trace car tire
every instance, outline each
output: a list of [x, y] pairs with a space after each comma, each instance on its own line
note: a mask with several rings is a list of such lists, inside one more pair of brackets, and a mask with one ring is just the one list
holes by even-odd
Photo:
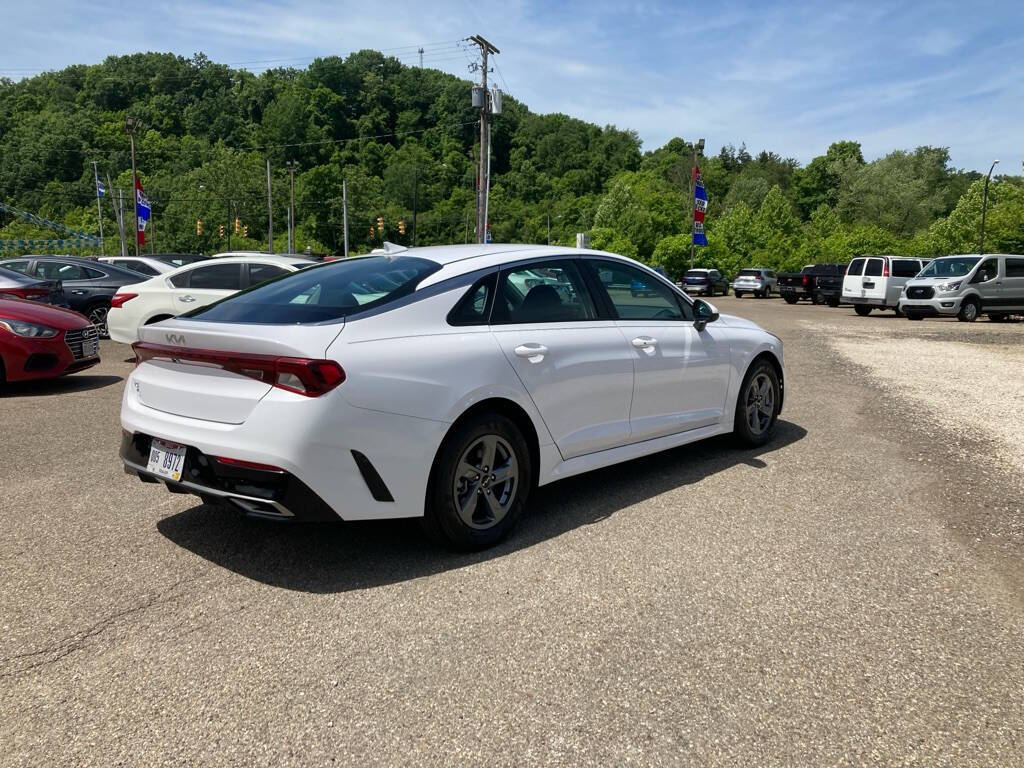
[[798, 302], [798, 298], [794, 296], [788, 296], [788, 295], [783, 297], [787, 304], [793, 305]]
[[898, 305], [897, 306], [893, 308], [895, 313], [896, 317], [901, 318], [905, 316], [903, 311], [900, 309]]
[[107, 317], [110, 308], [108, 304], [99, 303], [88, 306], [83, 313], [86, 317], [98, 330], [101, 338], [109, 338], [107, 326]]
[[770, 441], [775, 431], [780, 402], [780, 388], [777, 374], [773, 365], [763, 358], [753, 363], [745, 376], [737, 397], [734, 419], [734, 436], [741, 445], [748, 447], [759, 447]]
[[[435, 460], [428, 489], [423, 527], [431, 538], [453, 549], [471, 551], [488, 548], [498, 543], [512, 530], [522, 513], [534, 482], [531, 457], [525, 438], [513, 421], [499, 414], [482, 414], [457, 425], [444, 440]], [[508, 479], [496, 481], [495, 467], [486, 462], [500, 461], [502, 468], [508, 470]], [[487, 459], [488, 452], [495, 458]], [[460, 467], [468, 471], [459, 473]]]
[[906, 319], [914, 321], [919, 321], [923, 319], [923, 317], [920, 313], [914, 312], [905, 312], [904, 315]]
[[980, 313], [980, 307], [976, 299], [968, 298], [963, 301], [957, 315], [957, 319], [962, 322], [974, 322], [978, 317]]
[[857, 304], [854, 307], [856, 314], [862, 317], [866, 317], [870, 315], [872, 308], [870, 305]]
[[830, 299], [827, 301], [827, 305], [831, 308], [836, 308], [838, 307], [840, 303], [838, 299]]
[[737, 298], [741, 298], [743, 295], [743, 293], [739, 291], [735, 291], [734, 289], [734, 296]]
[[1005, 322], [1008, 318], [1008, 314], [1004, 313], [992, 313], [988, 316], [990, 322]]

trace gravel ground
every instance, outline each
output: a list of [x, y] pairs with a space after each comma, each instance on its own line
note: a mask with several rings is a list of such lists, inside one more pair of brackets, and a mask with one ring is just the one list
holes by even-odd
[[[1007, 766], [1024, 764], [1024, 537], [1019, 492], [995, 453], [1007, 448], [1000, 428], [981, 427], [966, 436], [958, 419], [923, 418], [922, 392], [962, 397], [941, 375], [953, 351], [993, 382], [984, 402], [1012, 413], [1024, 325], [914, 323], [783, 302], [724, 298], [719, 308], [749, 316], [785, 339], [788, 371], [786, 410], [775, 443], [756, 452], [716, 439], [556, 484], [540, 492], [514, 538], [486, 554], [452, 555], [428, 545], [409, 523], [293, 527], [243, 520], [124, 476], [116, 456], [126, 348], [105, 342], [99, 369], [42, 387], [14, 387], [0, 401], [1, 574], [0, 609], [0, 765], [29, 765], [622, 764]], [[873, 361], [883, 354], [900, 373]]]

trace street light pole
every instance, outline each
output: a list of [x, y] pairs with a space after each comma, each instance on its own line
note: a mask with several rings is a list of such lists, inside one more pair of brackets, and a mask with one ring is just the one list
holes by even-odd
[[984, 238], [987, 202], [987, 192], [989, 184], [995, 165], [999, 163], [999, 159], [995, 159], [991, 165], [987, 176], [985, 182], [983, 194], [983, 203], [981, 223], [980, 234], [979, 255], [984, 255]]

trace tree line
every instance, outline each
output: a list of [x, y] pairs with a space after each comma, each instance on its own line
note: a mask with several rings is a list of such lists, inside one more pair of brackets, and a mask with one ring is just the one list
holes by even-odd
[[[347, 187], [351, 251], [365, 252], [387, 240], [425, 244], [471, 241], [476, 198], [477, 114], [470, 105], [470, 82], [436, 70], [408, 66], [369, 49], [346, 57], [319, 58], [306, 68], [276, 68], [257, 74], [216, 64], [201, 54], [188, 58], [156, 52], [109, 58], [99, 65], [70, 67], [14, 82], [0, 79], [0, 199], [78, 230], [97, 232], [92, 160], [125, 191], [130, 223], [130, 160], [124, 121], [129, 114], [145, 123], [136, 140], [139, 174], [153, 205], [157, 250], [213, 252], [231, 248], [267, 248], [266, 161], [271, 162], [275, 250], [284, 251], [289, 181], [285, 163], [295, 163], [296, 246], [334, 255], [342, 251], [342, 179]], [[756, 154], [730, 146], [700, 160], [709, 196], [708, 247], [697, 249], [697, 263], [733, 274], [745, 265], [788, 269], [814, 262], [844, 262], [865, 252], [930, 256], [977, 250], [982, 191], [981, 175], [952, 168], [946, 148], [928, 147], [896, 151], [868, 163], [855, 141], [838, 141], [805, 166], [767, 150]], [[508, 95], [493, 125], [492, 188], [489, 208], [493, 241], [573, 244], [577, 232], [591, 232], [592, 244], [680, 272], [689, 265], [691, 145], [679, 138], [646, 153], [635, 131], [596, 126], [562, 114], [537, 115]], [[1019, 176], [998, 176], [989, 188], [986, 250], [1024, 251], [1024, 184]], [[50, 237], [28, 222], [0, 219], [0, 239]], [[107, 253], [118, 251], [111, 192], [102, 203]], [[234, 234], [235, 220], [249, 232], [246, 238]]]

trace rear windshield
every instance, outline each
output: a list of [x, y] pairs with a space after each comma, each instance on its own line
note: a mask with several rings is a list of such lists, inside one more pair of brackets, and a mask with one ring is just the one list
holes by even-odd
[[385, 305], [411, 293], [424, 278], [441, 268], [439, 263], [415, 257], [381, 255], [337, 261], [312, 267], [271, 280], [186, 315], [191, 318], [214, 322], [266, 324], [297, 324], [329, 321]]
[[850, 262], [846, 272], [847, 275], [861, 275], [863, 270], [864, 259], [855, 259]]
[[686, 272], [685, 279], [689, 280], [694, 279], [698, 279], [703, 280], [708, 278], [709, 274], [707, 271], [701, 270], [691, 270]]
[[743, 269], [739, 271], [738, 276], [742, 277], [743, 276], [761, 277], [761, 271], [754, 269]]

